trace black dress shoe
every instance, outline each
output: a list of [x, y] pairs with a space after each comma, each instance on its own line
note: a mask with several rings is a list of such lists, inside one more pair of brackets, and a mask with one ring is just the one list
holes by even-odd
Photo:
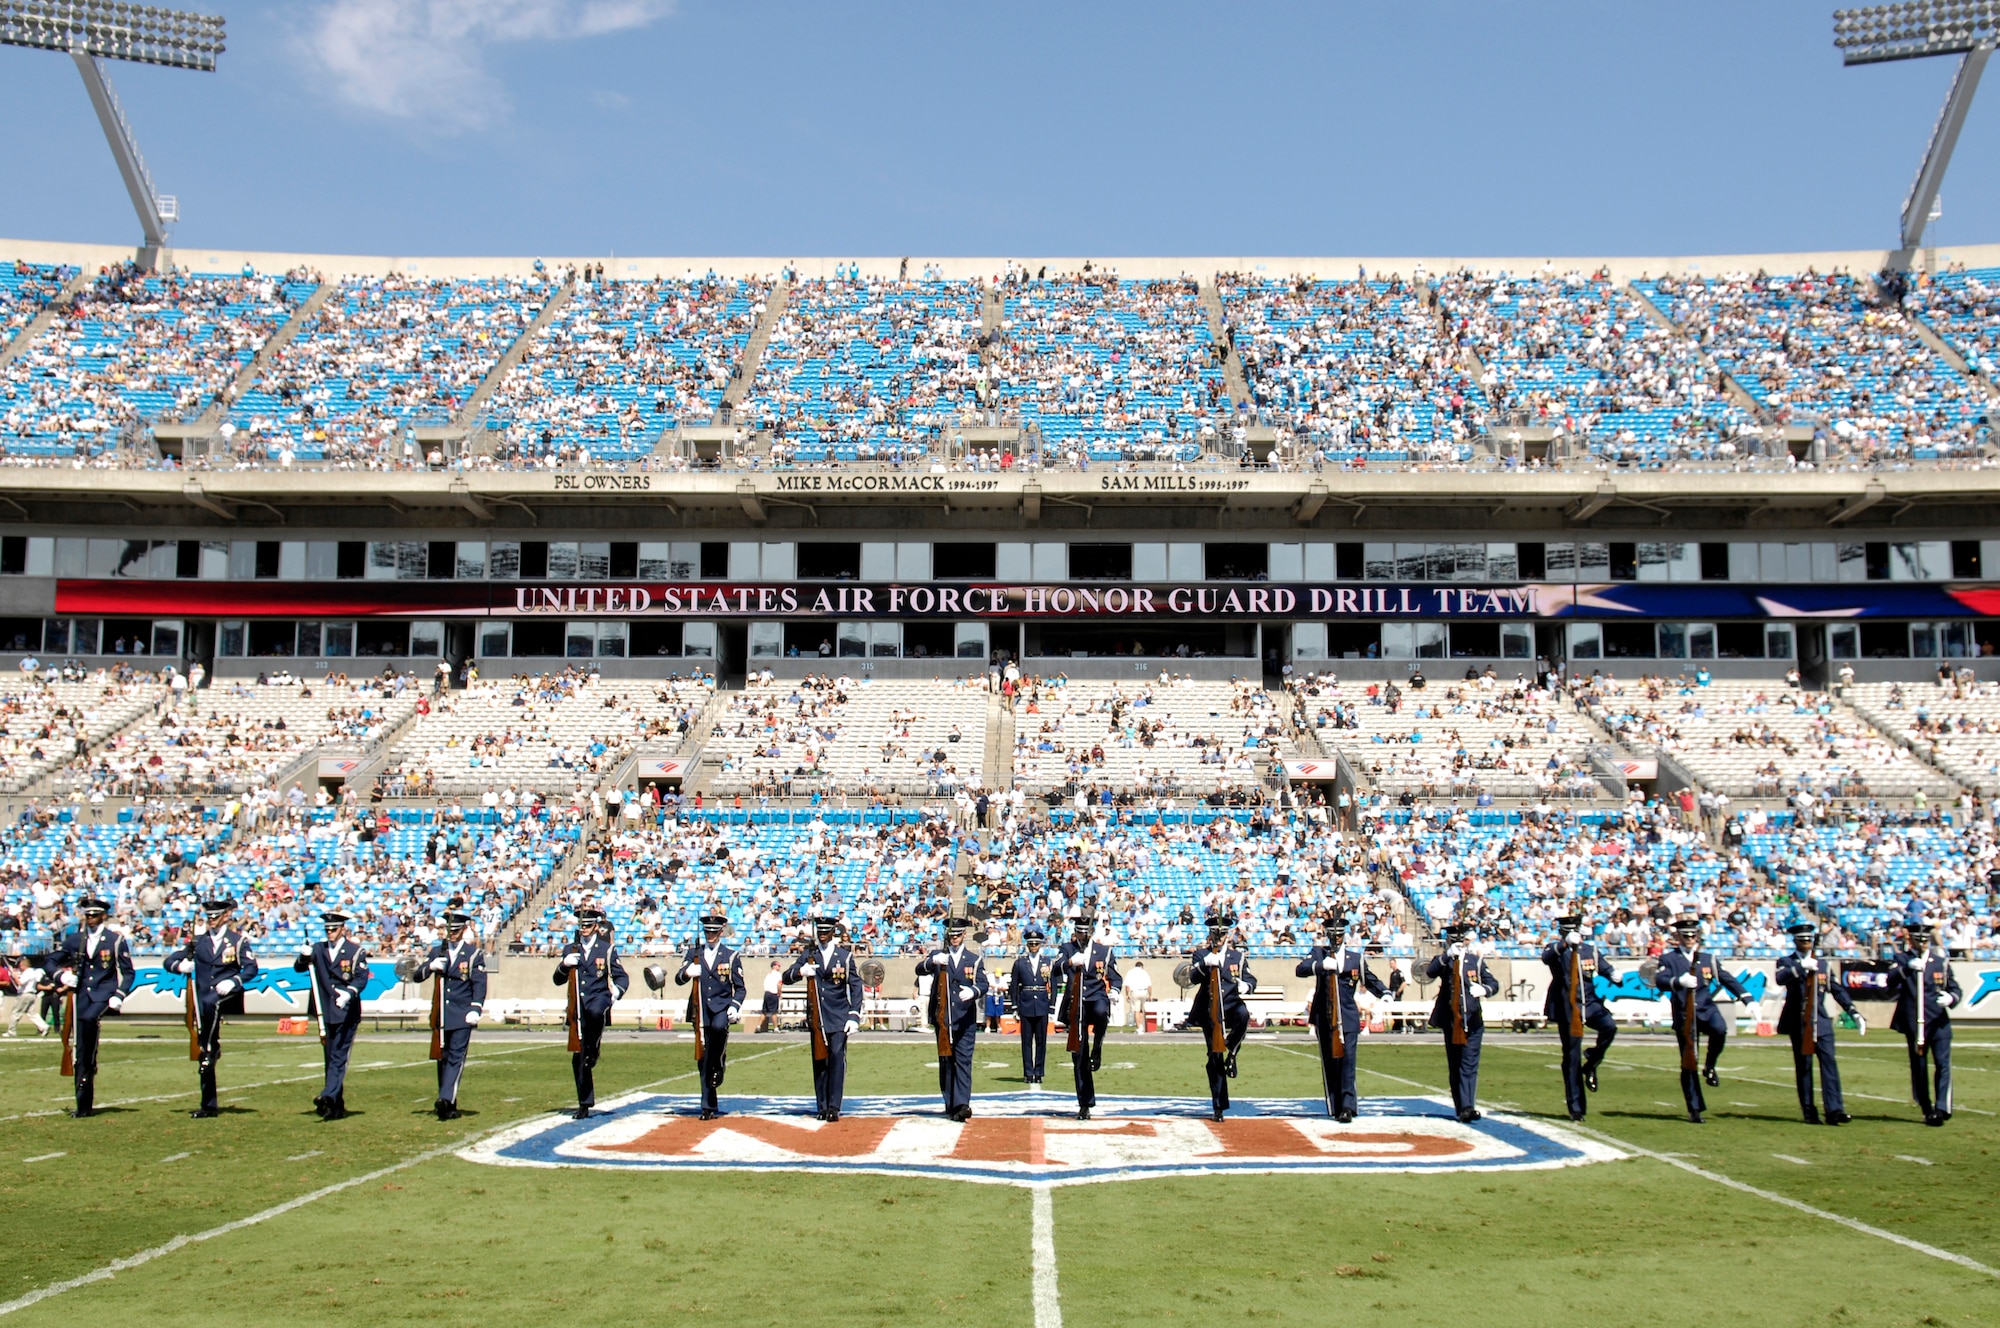
[[325, 1118], [329, 1109], [329, 1101], [324, 1095], [316, 1095], [312, 1100], [315, 1111], [321, 1118]]
[[323, 1121], [331, 1122], [345, 1119], [348, 1113], [344, 1107], [335, 1101], [322, 1116]]
[[1945, 1123], [1946, 1117], [1941, 1113], [1933, 1111], [1926, 1114], [1925, 1119], [1926, 1126], [1940, 1127]]
[[1225, 1110], [1221, 1108], [1215, 1108], [1212, 1112], [1212, 1120], [1219, 1122], [1225, 1119]]
[[573, 1119], [581, 1121], [589, 1119], [592, 1114], [591, 1108], [579, 1106], [574, 1113]]
[[1570, 1112], [1569, 1119], [1574, 1123], [1580, 1123], [1586, 1119], [1585, 1113], [1581, 1112]]
[[98, 1114], [96, 1109], [89, 1107], [70, 1110], [69, 1114], [71, 1118], [78, 1119], [90, 1118]]
[[1715, 1068], [1711, 1066], [1703, 1068], [1702, 1075], [1704, 1082], [1711, 1087], [1718, 1087], [1720, 1083], [1719, 1075]]
[[698, 1114], [698, 1120], [707, 1121], [715, 1119], [721, 1114], [717, 1111], [706, 1109], [702, 1109]]
[[189, 1113], [190, 1118], [196, 1119], [215, 1118], [219, 1116], [219, 1110], [215, 1108], [203, 1107]]
[[1075, 1119], [1082, 1121], [1088, 1121], [1090, 1118], [1090, 1108], [1083, 1107], [1078, 1109], [1075, 1115]]
[[1236, 1053], [1232, 1052], [1227, 1055], [1225, 1063], [1225, 1072], [1228, 1078], [1235, 1078], [1237, 1074], [1237, 1062]]
[[1953, 1113], [1949, 1110], [1939, 1110], [1937, 1113], [1940, 1124], [1947, 1122], [1952, 1118]]
[[1826, 1118], [1827, 1124], [1834, 1126], [1840, 1126], [1850, 1123], [1853, 1117], [1844, 1111], [1827, 1113]]
[[1467, 1123], [1473, 1123], [1482, 1119], [1482, 1113], [1476, 1109], [1469, 1109], [1466, 1117]]
[[1586, 1066], [1583, 1070], [1583, 1080], [1587, 1089], [1592, 1092], [1597, 1091], [1599, 1086], [1596, 1068], [1592, 1066]]
[[1091, 1069], [1093, 1073], [1101, 1072], [1101, 1056], [1094, 1055], [1091, 1060]]
[[1817, 1111], [1810, 1111], [1803, 1113], [1803, 1120], [1805, 1124], [1817, 1126], [1821, 1124], [1821, 1117]]
[[837, 1111], [831, 1111], [826, 1114], [825, 1119], [828, 1123], [838, 1123], [841, 1118], [841, 1112]]
[[1690, 1112], [1688, 1118], [1691, 1123], [1699, 1125], [1705, 1123], [1702, 1113], [1696, 1112]]
[[1337, 1122], [1343, 1124], [1352, 1123], [1355, 1118], [1354, 1113], [1344, 1111], [1336, 1114], [1335, 1118]]

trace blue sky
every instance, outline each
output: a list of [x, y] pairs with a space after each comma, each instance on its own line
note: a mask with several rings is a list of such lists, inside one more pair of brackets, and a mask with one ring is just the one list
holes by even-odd
[[[1831, 4], [1765, 0], [1587, 3], [1407, 0], [1403, 3], [909, 3], [820, 0], [229, 0], [229, 48], [216, 75], [111, 66], [160, 188], [181, 197], [180, 246], [397, 254], [1107, 255], [1658, 254], [1884, 246], [1952, 72], [1950, 59], [1844, 70], [1831, 43]], [[127, 243], [138, 231], [74, 70], [61, 56], [0, 47], [10, 129], [0, 140], [0, 236]], [[2000, 239], [2000, 82], [1976, 105], [1945, 188], [1941, 244]]]

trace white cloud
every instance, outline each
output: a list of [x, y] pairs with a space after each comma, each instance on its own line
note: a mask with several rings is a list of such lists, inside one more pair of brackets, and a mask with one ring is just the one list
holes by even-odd
[[479, 129], [504, 119], [511, 106], [507, 90], [486, 67], [489, 48], [500, 43], [548, 42], [592, 37], [647, 27], [673, 10], [673, 0], [331, 0], [314, 12], [302, 40], [302, 51], [335, 97], [357, 107], [391, 117], [418, 121], [433, 129], [448, 132]]

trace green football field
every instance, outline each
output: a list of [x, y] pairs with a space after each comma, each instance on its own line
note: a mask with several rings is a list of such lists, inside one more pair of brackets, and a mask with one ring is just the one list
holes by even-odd
[[[574, 1100], [560, 1036], [480, 1036], [454, 1123], [427, 1114], [434, 1078], [422, 1038], [383, 1035], [359, 1044], [345, 1122], [315, 1119], [317, 1043], [238, 1024], [223, 1063], [224, 1117], [190, 1121], [195, 1078], [178, 1028], [123, 1025], [104, 1044], [98, 1119], [68, 1120], [54, 1040], [0, 1041], [0, 1176], [7, 1224], [0, 1305], [8, 1322], [190, 1324], [658, 1322], [1012, 1325], [1255, 1322], [1406, 1325], [1452, 1317], [1483, 1325], [1992, 1325], [2000, 1322], [1999, 1034], [1968, 1030], [1957, 1045], [1958, 1116], [1942, 1130], [1923, 1127], [1910, 1103], [1900, 1038], [1844, 1039], [1842, 1065], [1856, 1122], [1839, 1130], [1798, 1121], [1787, 1048], [1773, 1040], [1734, 1040], [1705, 1127], [1680, 1119], [1673, 1045], [1626, 1035], [1612, 1053], [1588, 1126], [1631, 1154], [1622, 1160], [1546, 1171], [1170, 1178], [1054, 1188], [1038, 1318], [1032, 1190], [927, 1178], [776, 1173], [505, 1168], [460, 1160], [456, 1148]], [[1487, 1044], [1482, 1099], [1526, 1115], [1563, 1115], [1552, 1039], [1495, 1039]], [[1150, 1037], [1108, 1045], [1100, 1093], [1181, 1095], [1203, 1092], [1198, 1044]], [[691, 1045], [667, 1035], [613, 1035], [598, 1074], [601, 1100], [632, 1089], [692, 1092]], [[1442, 1092], [1443, 1055], [1435, 1040], [1372, 1040], [1362, 1048], [1363, 1095]], [[809, 1094], [808, 1056], [798, 1042], [738, 1035], [725, 1093]], [[851, 1058], [849, 1094], [934, 1092], [928, 1040], [858, 1043]], [[1316, 1097], [1319, 1073], [1305, 1042], [1253, 1042], [1243, 1052], [1239, 1094]], [[1020, 1089], [1011, 1037], [981, 1043], [980, 1092]], [[1067, 1084], [1066, 1055], [1052, 1046], [1049, 1086]]]

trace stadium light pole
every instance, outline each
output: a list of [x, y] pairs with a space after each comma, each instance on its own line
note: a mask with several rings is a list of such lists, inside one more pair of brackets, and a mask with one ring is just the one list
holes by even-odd
[[1918, 249], [1928, 224], [1935, 219], [1940, 188], [1983, 71], [2000, 37], [2000, 0], [1923, 0], [1834, 12], [1834, 40], [1846, 67], [1958, 54], [1959, 65], [1915, 179], [1901, 210], [1899, 239], [1905, 256]]
[[177, 198], [157, 193], [134, 135], [102, 64], [108, 58], [212, 73], [225, 46], [224, 18], [107, 0], [0, 0], [0, 44], [68, 53], [78, 69], [139, 220], [144, 238], [138, 257], [141, 268], [156, 268], [167, 243], [169, 224], [178, 220]]

